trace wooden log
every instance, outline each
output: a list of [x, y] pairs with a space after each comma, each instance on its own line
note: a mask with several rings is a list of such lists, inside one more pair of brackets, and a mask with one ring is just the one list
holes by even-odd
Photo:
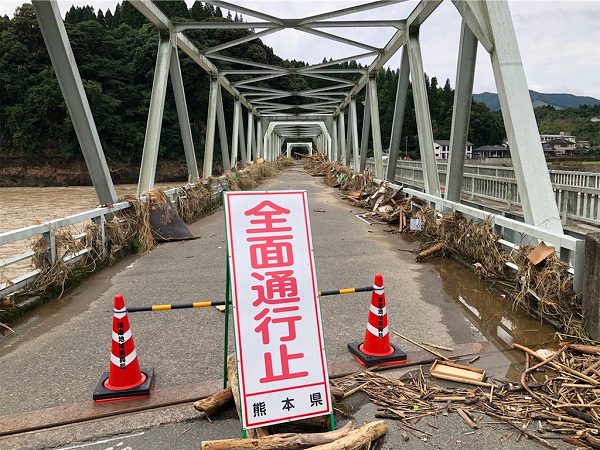
[[419, 262], [423, 260], [428, 257], [433, 255], [444, 250], [444, 243], [439, 242], [435, 244], [424, 250], [419, 253], [416, 258], [416, 261]]
[[[242, 416], [241, 415], [238, 380], [236, 355], [233, 353], [228, 355], [227, 362], [227, 370], [228, 380], [230, 384], [232, 393], [240, 421]], [[266, 427], [247, 429], [247, 438], [259, 438], [268, 436], [268, 431]]]
[[343, 398], [344, 399], [351, 396], [352, 395], [365, 387], [371, 382], [369, 381], [366, 382], [344, 393]]
[[348, 435], [353, 428], [352, 422], [348, 422], [345, 426], [337, 430], [321, 433], [285, 433], [272, 435], [260, 438], [234, 439], [230, 439], [207, 441], [203, 441], [201, 444], [201, 450], [230, 450], [234, 449], [245, 450], [281, 450], [302, 449], [325, 444], [335, 441]]
[[460, 408], [456, 408], [456, 410], [459, 415], [463, 420], [468, 425], [473, 429], [478, 429], [478, 426], [471, 418], [466, 411]]
[[530, 417], [535, 420], [557, 421], [564, 422], [579, 424], [586, 424], [587, 422], [583, 420], [573, 417], [566, 416], [554, 413], [548, 412], [532, 412]]
[[435, 402], [443, 402], [452, 401], [463, 402], [465, 401], [467, 397], [465, 396], [437, 396], [433, 398], [434, 403]]
[[313, 450], [348, 450], [361, 448], [378, 439], [384, 435], [387, 431], [387, 426], [385, 421], [377, 421], [375, 422], [371, 422], [351, 431], [344, 437], [335, 441], [326, 444], [315, 446]]
[[207, 397], [197, 401], [193, 405], [195, 409], [204, 413], [208, 417], [221, 410], [228, 405], [233, 401], [233, 395], [232, 391], [230, 387], [222, 390], [214, 393]]
[[596, 369], [600, 368], [600, 360], [599, 360], [589, 367], [583, 371], [581, 372], [585, 375], [590, 375], [594, 373]]

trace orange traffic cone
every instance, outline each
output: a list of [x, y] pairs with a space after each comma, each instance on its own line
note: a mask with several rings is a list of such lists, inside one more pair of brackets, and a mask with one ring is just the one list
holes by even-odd
[[358, 342], [348, 344], [348, 348], [358, 362], [363, 366], [403, 364], [407, 360], [407, 355], [394, 345], [390, 343], [383, 279], [381, 274], [376, 274], [375, 277], [370, 308], [368, 318], [364, 341], [362, 343]]
[[123, 295], [117, 294], [114, 299], [114, 308], [111, 353], [109, 371], [103, 373], [93, 395], [94, 401], [116, 401], [148, 396], [154, 380], [154, 369], [140, 369], [132, 334], [129, 323]]

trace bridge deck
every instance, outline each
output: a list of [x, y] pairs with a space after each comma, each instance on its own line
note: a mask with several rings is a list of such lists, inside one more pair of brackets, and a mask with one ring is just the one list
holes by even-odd
[[[108, 368], [112, 301], [114, 294], [122, 293], [129, 307], [160, 303], [174, 303], [223, 298], [225, 281], [225, 240], [222, 210], [217, 212], [191, 225], [192, 232], [201, 236], [198, 240], [163, 244], [148, 254], [129, 258], [112, 268], [94, 275], [71, 294], [46, 307], [44, 312], [18, 329], [19, 335], [4, 340], [0, 349], [0, 416], [88, 401], [101, 372]], [[336, 190], [327, 188], [320, 178], [312, 178], [296, 166], [262, 185], [261, 189], [307, 189], [309, 198], [319, 289], [369, 285], [376, 271], [384, 275], [391, 328], [422, 340], [451, 346], [478, 340], [459, 304], [450, 301], [435, 266], [415, 263], [413, 254], [397, 250], [418, 245], [383, 231], [383, 227], [369, 226], [353, 216], [360, 211], [340, 199]], [[208, 387], [218, 386], [221, 377], [224, 315], [213, 308], [209, 309], [130, 314], [130, 320], [140, 361], [143, 367], [154, 367], [157, 373], [156, 389], [172, 389], [191, 384]], [[326, 298], [321, 301], [327, 356], [331, 371], [336, 372], [336, 367], [352, 365], [353, 361], [346, 348], [347, 342], [361, 339], [365, 329], [370, 293]], [[418, 350], [405, 342], [396, 341], [406, 350]]]

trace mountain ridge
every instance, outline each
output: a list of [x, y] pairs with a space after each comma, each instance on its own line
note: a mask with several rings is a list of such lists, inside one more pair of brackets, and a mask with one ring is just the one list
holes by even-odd
[[[577, 108], [582, 105], [600, 105], [600, 100], [589, 96], [580, 96], [564, 93], [541, 93], [533, 90], [529, 90], [531, 100], [534, 107], [549, 105], [559, 109]], [[496, 111], [500, 110], [500, 105], [497, 93], [485, 92], [477, 94], [473, 94], [473, 100], [479, 102], [485, 103], [491, 111]]]

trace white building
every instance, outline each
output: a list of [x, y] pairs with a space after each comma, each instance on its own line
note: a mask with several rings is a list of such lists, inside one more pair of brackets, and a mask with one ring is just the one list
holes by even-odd
[[[449, 158], [449, 154], [450, 140], [434, 140], [434, 144], [435, 158], [438, 159], [446, 160]], [[465, 159], [471, 159], [472, 157], [473, 144], [467, 141], [466, 146]]]

